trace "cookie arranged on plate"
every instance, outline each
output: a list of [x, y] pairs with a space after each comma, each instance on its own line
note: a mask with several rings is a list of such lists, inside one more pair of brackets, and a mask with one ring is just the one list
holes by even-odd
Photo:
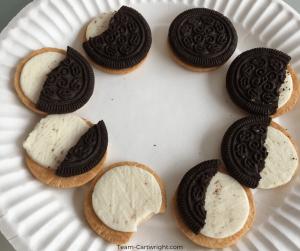
[[94, 178], [102, 168], [105, 162], [107, 154], [108, 138], [106, 127], [102, 120], [95, 125], [88, 121], [71, 114], [54, 114], [42, 119], [35, 127], [23, 144], [26, 151], [26, 162], [29, 169], [37, 179], [53, 187], [66, 188], [81, 186]]
[[232, 124], [228, 129], [225, 134], [222, 141], [221, 152], [224, 163], [230, 175], [243, 185], [251, 188], [270, 189], [282, 186], [290, 181], [297, 171], [298, 167], [298, 148], [288, 132], [283, 127], [272, 121], [271, 117], [263, 116], [250, 116], [241, 119]]
[[224, 248], [232, 245], [238, 241], [249, 229], [254, 221], [255, 213], [254, 199], [250, 189], [241, 185], [228, 174], [226, 169], [219, 167], [219, 160], [210, 160], [201, 163], [189, 170], [182, 179], [176, 191], [172, 200], [172, 207], [175, 218], [178, 225], [184, 234], [192, 241], [201, 246], [212, 248]]
[[103, 238], [110, 242], [121, 245], [127, 243], [131, 238], [133, 233], [137, 231], [137, 226], [155, 214], [164, 212], [166, 208], [166, 195], [163, 183], [157, 174], [152, 170], [146, 166], [135, 162], [121, 162], [112, 165], [102, 170], [94, 179], [86, 196], [85, 203], [85, 213], [88, 221], [93, 230]]
[[138, 68], [145, 60], [151, 47], [152, 39], [150, 27], [147, 22], [141, 14], [132, 8], [123, 5], [117, 12], [104, 13], [92, 20], [85, 29], [82, 39], [84, 50], [90, 62], [99, 69], [112, 74], [123, 74], [128, 73]]
[[55, 48], [43, 48], [35, 51], [23, 60], [18, 66], [15, 74], [14, 85], [17, 92], [23, 103], [32, 110], [43, 115], [68, 113], [76, 111], [86, 104], [93, 94], [95, 80], [93, 71], [89, 63], [82, 55], [72, 48], [68, 46], [67, 51]]
[[256, 48], [244, 52], [237, 57], [231, 64], [226, 77], [226, 87], [229, 95], [232, 100], [240, 109], [248, 114], [265, 116], [278, 117], [284, 114], [293, 108], [300, 94], [299, 81], [295, 72], [289, 64], [291, 58], [286, 54], [278, 50], [266, 48]]
[[168, 38], [168, 45], [172, 56], [182, 66], [190, 70], [201, 72], [211, 71], [216, 69], [223, 65], [231, 57], [235, 50], [237, 45], [238, 39], [237, 33], [233, 25], [229, 19], [219, 12], [210, 9], [202, 8], [195, 8], [184, 11], [173, 20], [169, 29]]

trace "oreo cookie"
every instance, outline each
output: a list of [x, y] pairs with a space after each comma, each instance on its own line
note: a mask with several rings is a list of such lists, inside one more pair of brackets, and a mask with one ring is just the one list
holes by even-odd
[[251, 188], [256, 188], [258, 185], [261, 178], [260, 172], [265, 168], [265, 160], [268, 155], [267, 149], [264, 145], [267, 133], [267, 127], [270, 126], [271, 118], [266, 116], [250, 116], [240, 119], [231, 125], [226, 132], [223, 138], [221, 146], [221, 152], [222, 158], [227, 169], [231, 176], [237, 180], [241, 184]]
[[288, 55], [278, 50], [266, 48], [256, 48], [242, 53], [231, 64], [227, 73], [226, 80], [226, 87], [229, 95], [234, 103], [244, 111], [251, 114], [256, 115], [268, 116], [273, 115], [276, 113], [278, 107], [279, 93], [279, 88], [284, 82], [286, 74], [287, 66], [291, 59]]
[[67, 57], [59, 63], [58, 67], [54, 68], [49, 74], [44, 84], [37, 103], [35, 108], [46, 113], [55, 114], [70, 113], [76, 111], [88, 102], [93, 93], [95, 80], [93, 71], [89, 63], [82, 55], [72, 48], [68, 46], [67, 51]]
[[101, 161], [105, 154], [107, 149], [108, 143], [108, 136], [106, 127], [103, 121], [99, 121], [99, 122], [88, 130], [80, 139], [76, 145], [69, 150], [65, 158], [60, 165], [56, 171], [55, 175], [63, 177], [69, 177], [85, 173], [89, 171], [97, 165]]
[[217, 160], [210, 160], [201, 163], [197, 165], [191, 169], [185, 174], [180, 183], [178, 189], [177, 197], [177, 201], [179, 213], [182, 219], [186, 225], [191, 231], [197, 235], [204, 226], [206, 217], [206, 210], [204, 209], [206, 190], [212, 177], [218, 172], [218, 166], [221, 163]]
[[189, 65], [202, 68], [210, 68], [220, 66], [230, 58], [236, 49], [238, 39], [236, 30], [230, 20], [219, 12], [210, 9], [202, 8], [193, 8], [185, 11], [176, 17], [169, 28], [168, 41], [173, 53], [183, 62]]
[[118, 70], [130, 68], [142, 62], [146, 57], [150, 49], [152, 41], [151, 32], [150, 28], [147, 22], [141, 14], [132, 8], [126, 6], [122, 6], [110, 21], [108, 29], [98, 36], [94, 37], [83, 43], [83, 47], [88, 57], [98, 65], [105, 68]]

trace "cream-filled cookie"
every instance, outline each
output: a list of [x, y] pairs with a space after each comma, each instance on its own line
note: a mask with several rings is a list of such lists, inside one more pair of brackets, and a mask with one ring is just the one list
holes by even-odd
[[133, 232], [137, 231], [137, 226], [155, 214], [164, 212], [166, 207], [166, 199], [165, 190], [162, 182], [158, 175], [149, 168], [141, 164], [134, 162], [120, 162], [112, 165], [102, 170], [94, 180], [87, 194], [85, 202], [85, 211], [88, 222], [96, 233], [105, 239], [113, 243], [120, 244], [124, 244], [128, 242], [132, 236]]
[[298, 150], [293, 140], [287, 131], [279, 125], [272, 121], [270, 117], [256, 116], [250, 116], [237, 121], [228, 129], [223, 138], [221, 150], [222, 157], [227, 169], [232, 176], [242, 184], [251, 188], [269, 189], [281, 186], [289, 182], [297, 171], [298, 167]]
[[175, 218], [178, 225], [185, 235], [194, 242], [202, 246], [212, 248], [224, 248], [232, 245], [238, 241], [249, 229], [253, 222], [255, 214], [255, 210], [253, 196], [250, 189], [242, 186], [226, 172], [226, 170], [218, 166], [218, 160], [209, 160], [201, 163], [188, 171], [184, 176], [173, 198], [172, 205]]
[[95, 125], [90, 122], [71, 114], [49, 115], [41, 120], [35, 127], [23, 145], [26, 151], [26, 161], [29, 168], [36, 178], [49, 185], [62, 188], [66, 188], [83, 185], [96, 176], [103, 166], [106, 158], [106, 153], [108, 141], [107, 132], [104, 122], [102, 121]]
[[237, 57], [231, 64], [228, 70], [226, 78], [226, 85], [227, 91], [234, 104], [244, 112], [251, 115], [269, 116], [275, 118], [284, 114], [293, 108], [297, 101], [300, 91], [299, 81], [295, 72], [289, 64], [291, 58], [286, 54], [278, 50], [267, 48], [255, 48], [244, 52]]
[[145, 60], [151, 47], [152, 39], [150, 27], [147, 22], [141, 14], [132, 8], [123, 5], [117, 12], [104, 13], [92, 20], [84, 30], [82, 38], [83, 48], [90, 62], [97, 68], [106, 72], [114, 74], [123, 74], [128, 73], [140, 67]]
[[25, 105], [34, 111], [41, 114], [59, 114], [73, 112], [82, 107], [90, 98], [93, 92], [94, 86], [94, 76], [93, 71], [87, 60], [79, 53], [68, 46], [67, 51], [54, 48], [44, 48], [33, 52], [21, 62], [17, 68], [14, 81], [15, 88], [20, 98]]

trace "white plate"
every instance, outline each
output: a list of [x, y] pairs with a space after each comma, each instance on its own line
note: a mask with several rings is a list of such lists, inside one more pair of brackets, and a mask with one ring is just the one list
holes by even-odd
[[[168, 208], [164, 214], [156, 215], [140, 226], [128, 245], [182, 245], [184, 250], [196, 250], [202, 249], [187, 239], [178, 227], [172, 214], [171, 202], [174, 192], [182, 177], [189, 169], [202, 161], [214, 158], [220, 158], [220, 146], [223, 135], [228, 127], [235, 121], [244, 116], [230, 100], [225, 88], [225, 75], [232, 60], [243, 51], [258, 46], [272, 47], [283, 51], [292, 56], [291, 64], [299, 77], [300, 72], [300, 15], [282, 1], [276, 0], [199, 0], [191, 1], [89, 0], [47, 0], [33, 2], [20, 12], [4, 30], [0, 36], [0, 203], [0, 229], [16, 250], [119, 250], [116, 245], [108, 243], [94, 233], [87, 223], [83, 208], [84, 200], [89, 184], [78, 188], [63, 190], [50, 187], [35, 179], [26, 167], [22, 143], [36, 124], [42, 117], [36, 114], [23, 105], [16, 94], [13, 85], [13, 79], [16, 68], [20, 61], [34, 50], [44, 47], [54, 47], [66, 49], [67, 44], [84, 53], [81, 44], [81, 36], [84, 28], [92, 18], [100, 13], [118, 9], [123, 4], [131, 6], [139, 11], [148, 21], [152, 31], [153, 41], [149, 56], [141, 68], [127, 75], [111, 75], [95, 69], [96, 83], [94, 94], [86, 106], [75, 113], [95, 123], [102, 118], [106, 122], [109, 134], [109, 152], [106, 166], [119, 161], [136, 161], [144, 164], [156, 171], [163, 181], [167, 192]], [[237, 49], [231, 60], [218, 70], [210, 73], [198, 73], [189, 71], [179, 66], [171, 57], [168, 51], [166, 42], [169, 25], [176, 16], [183, 11], [193, 7], [202, 7], [211, 8], [223, 13], [233, 22], [238, 32], [239, 40]], [[283, 187], [268, 191], [254, 190], [257, 214], [253, 226], [245, 236], [235, 245], [225, 250], [300, 250], [300, 171], [289, 184]], [[299, 101], [295, 108], [278, 120], [289, 132], [300, 147], [300, 138], [298, 132], [300, 117]]]

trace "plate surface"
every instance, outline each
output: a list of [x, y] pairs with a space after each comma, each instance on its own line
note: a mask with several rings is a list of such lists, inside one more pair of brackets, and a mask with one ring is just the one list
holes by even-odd
[[[171, 199], [183, 175], [191, 168], [202, 161], [214, 158], [220, 158], [220, 147], [222, 138], [227, 128], [235, 121], [244, 116], [230, 100], [225, 87], [225, 78], [228, 67], [234, 58], [243, 51], [259, 46], [275, 48], [289, 54], [292, 58], [291, 65], [300, 77], [300, 15], [280, 0], [190, 0], [183, 1], [133, 0], [42, 0], [33, 2], [20, 12], [3, 31], [0, 36], [0, 229], [16, 250], [119, 250], [116, 245], [108, 243], [96, 235], [89, 226], [84, 215], [83, 203], [89, 184], [76, 188], [65, 190], [50, 187], [35, 179], [26, 167], [22, 143], [42, 116], [36, 114], [23, 105], [16, 94], [13, 85], [13, 79], [16, 68], [23, 58], [34, 50], [44, 47], [54, 47], [65, 49], [69, 45], [84, 54], [81, 44], [81, 38], [84, 28], [94, 16], [104, 12], [118, 10], [120, 6], [127, 5], [137, 9], [147, 20], [152, 30], [153, 42], [148, 58], [138, 70], [126, 75], [110, 75], [94, 68], [96, 83], [94, 93], [89, 102], [75, 114], [96, 123], [103, 118], [107, 126], [109, 135], [108, 157], [105, 167], [118, 161], [136, 161], [151, 167], [163, 180], [167, 193], [167, 212], [155, 216], [139, 226], [128, 245], [164, 245], [173, 246], [182, 245], [184, 250], [201, 250], [201, 248], [187, 239], [178, 227], [172, 214]], [[236, 52], [224, 66], [214, 72], [206, 73], [191, 72], [179, 66], [169, 54], [166, 41], [169, 25], [178, 14], [185, 10], [194, 7], [203, 7], [215, 9], [228, 17], [237, 29], [239, 40]], [[253, 226], [247, 234], [233, 246], [224, 250], [300, 250], [300, 171], [288, 185], [270, 191], [254, 190], [255, 203], [257, 212]], [[300, 102], [290, 112], [276, 120], [289, 131], [298, 146], [300, 146], [300, 136], [298, 132], [300, 120]]]

